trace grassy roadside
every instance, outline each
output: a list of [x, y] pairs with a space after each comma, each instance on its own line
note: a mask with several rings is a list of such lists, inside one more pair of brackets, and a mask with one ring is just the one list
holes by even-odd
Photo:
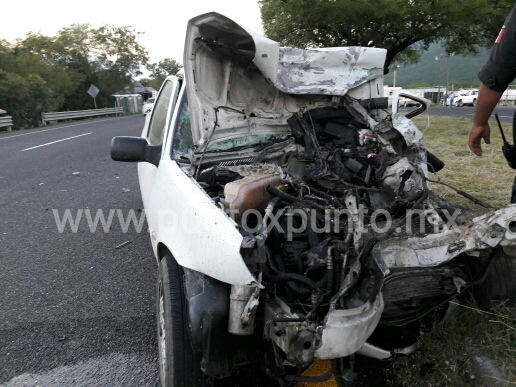
[[[432, 331], [421, 334], [418, 349], [409, 357], [391, 360], [388, 369], [392, 376], [391, 381], [393, 386], [414, 387], [447, 386], [453, 387], [472, 386], [516, 385], [516, 316], [515, 309], [500, 305], [489, 313], [472, 308], [458, 307], [465, 309], [455, 317], [445, 323], [437, 325]], [[478, 369], [478, 362], [489, 358], [496, 369], [492, 374]]]
[[[513, 179], [516, 173], [507, 164], [501, 151], [502, 141], [499, 131], [495, 123], [491, 123], [491, 145], [482, 144], [483, 152], [483, 157], [476, 157], [468, 148], [468, 137], [472, 122], [469, 118], [430, 117], [431, 124], [424, 137], [423, 144], [434, 154], [446, 163], [445, 168], [436, 174], [431, 174], [432, 179], [439, 179], [467, 192], [494, 206], [502, 206], [509, 203]], [[450, 200], [471, 206], [470, 202], [446, 187], [433, 184], [432, 189]], [[427, 125], [427, 115], [417, 116], [413, 121], [423, 131]], [[510, 124], [502, 124], [507, 137], [511, 138], [512, 128]]]
[[[516, 309], [500, 305], [488, 313], [472, 307], [459, 306], [459, 314], [445, 323], [439, 324], [431, 331], [421, 333], [418, 350], [409, 357], [390, 360], [386, 368], [391, 376], [390, 379], [393, 386], [453, 386], [475, 386], [516, 385]], [[426, 131], [423, 144], [433, 153], [444, 161], [447, 167], [433, 176], [463, 190], [496, 207], [500, 207], [509, 203], [512, 184], [515, 172], [509, 168], [501, 152], [502, 140], [496, 124], [492, 124], [491, 145], [483, 145], [484, 157], [478, 158], [470, 152], [467, 143], [472, 120], [463, 118], [431, 117], [431, 127]], [[474, 208], [469, 201], [443, 186], [432, 184], [431, 188], [453, 202], [459, 202]], [[492, 359], [492, 363], [502, 374], [493, 374], [479, 373], [477, 364], [482, 357]], [[423, 131], [427, 124], [427, 116], [422, 116], [413, 119], [417, 126]], [[505, 135], [511, 138], [512, 125], [504, 124]], [[504, 379], [504, 383], [497, 379]]]

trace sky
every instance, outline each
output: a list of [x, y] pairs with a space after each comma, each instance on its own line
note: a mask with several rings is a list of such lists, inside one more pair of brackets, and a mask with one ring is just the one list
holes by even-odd
[[76, 23], [90, 23], [95, 27], [105, 24], [111, 24], [119, 26], [128, 25], [134, 26], [137, 31], [146, 32], [139, 41], [149, 52], [150, 61], [154, 63], [168, 57], [183, 62], [182, 57], [187, 21], [193, 17], [208, 12], [215, 11], [254, 31], [262, 33], [262, 28], [258, 4], [258, 0], [201, 0], [137, 1], [131, 0], [121, 1], [99, 0], [88, 0], [80, 3], [68, 0], [20, 0], [7, 2], [2, 8], [3, 19], [0, 25], [0, 39], [13, 41], [17, 38], [23, 38], [27, 32], [40, 32], [45, 35], [53, 35], [61, 28]]

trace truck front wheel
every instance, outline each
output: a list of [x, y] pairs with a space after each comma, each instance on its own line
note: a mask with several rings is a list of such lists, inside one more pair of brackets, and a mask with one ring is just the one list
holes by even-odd
[[200, 368], [200, 361], [194, 353], [189, 337], [187, 324], [185, 299], [183, 281], [183, 273], [181, 268], [170, 253], [161, 258], [159, 265], [157, 291], [157, 326], [159, 373], [162, 387], [180, 387], [187, 386], [198, 387], [210, 385], [209, 380]]

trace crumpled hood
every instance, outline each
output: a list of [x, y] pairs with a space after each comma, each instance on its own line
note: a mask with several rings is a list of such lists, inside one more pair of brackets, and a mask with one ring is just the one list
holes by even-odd
[[[386, 53], [384, 49], [360, 47], [350, 47], [315, 49], [302, 49], [282, 47], [276, 42], [251, 31], [220, 14], [212, 12], [191, 19], [188, 24], [184, 54], [184, 65], [194, 143], [202, 150], [208, 141], [213, 144], [219, 141], [249, 135], [290, 133], [285, 120], [300, 109], [331, 105], [331, 97], [345, 95], [349, 90], [382, 76]], [[215, 121], [217, 125], [214, 133]]]

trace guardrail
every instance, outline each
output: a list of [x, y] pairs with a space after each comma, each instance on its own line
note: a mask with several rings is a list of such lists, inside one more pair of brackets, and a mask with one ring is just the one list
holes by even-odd
[[0, 117], [0, 128], [3, 127], [7, 127], [7, 131], [11, 131], [11, 126], [13, 125], [12, 118], [11, 116], [3, 116], [5, 117]]
[[94, 109], [77, 111], [55, 112], [41, 113], [42, 120], [43, 126], [46, 126], [46, 123], [52, 121], [65, 120], [77, 118], [90, 117], [113, 114], [120, 114], [124, 113], [123, 107], [115, 107], [117, 108]]

